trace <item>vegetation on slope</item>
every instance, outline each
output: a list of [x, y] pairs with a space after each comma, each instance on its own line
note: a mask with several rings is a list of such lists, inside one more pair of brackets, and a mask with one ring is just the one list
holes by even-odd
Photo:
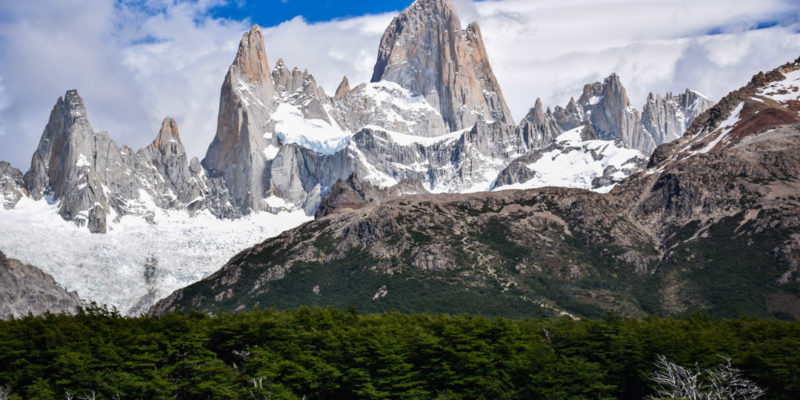
[[89, 308], [74, 316], [52, 315], [0, 322], [0, 387], [7, 386], [17, 399], [63, 399], [68, 391], [78, 397], [95, 390], [97, 399], [197, 399], [202, 398], [225, 399], [430, 399], [599, 399], [606, 398], [641, 399], [654, 393], [651, 378], [659, 355], [686, 366], [715, 367], [724, 355], [751, 380], [766, 390], [769, 399], [797, 399], [800, 395], [800, 323], [751, 319], [715, 320], [699, 316], [683, 319], [649, 317], [639, 320], [608, 316], [601, 320], [542, 319], [516, 320], [463, 315], [421, 314], [359, 314], [352, 306], [349, 311], [317, 308], [282, 311], [269, 310], [217, 315], [172, 313], [159, 317], [124, 318], [103, 308]]

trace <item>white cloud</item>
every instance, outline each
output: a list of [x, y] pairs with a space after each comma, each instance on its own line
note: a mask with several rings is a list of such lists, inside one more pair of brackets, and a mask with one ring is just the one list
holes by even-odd
[[274, 27], [264, 29], [264, 33], [269, 61], [273, 64], [281, 57], [289, 68], [297, 67], [301, 70], [307, 69], [324, 88], [331, 95], [346, 74], [351, 84], [367, 81], [371, 78], [381, 36], [393, 17], [393, 12], [388, 14], [372, 15], [343, 20], [310, 24], [298, 17]]
[[[583, 84], [603, 78], [615, 71], [619, 74], [634, 105], [641, 106], [648, 93], [682, 92], [686, 87], [694, 88], [716, 99], [747, 82], [754, 73], [773, 68], [800, 55], [800, 40], [798, 20], [800, 9], [794, 2], [778, 0], [565, 0], [559, 1], [503, 0], [477, 3], [478, 17], [495, 72], [514, 115], [520, 119], [537, 97], [541, 97], [546, 106], [564, 105], [571, 96], [579, 97]], [[783, 22], [770, 29], [750, 30], [763, 21]], [[713, 30], [724, 34], [710, 35]]]
[[[78, 88], [86, 102], [90, 118], [96, 130], [108, 130], [117, 142], [136, 148], [147, 144], [156, 134], [163, 116], [175, 116], [190, 155], [202, 157], [215, 132], [219, 90], [226, 71], [235, 54], [238, 40], [251, 23], [210, 18], [207, 11], [221, 0], [152, 0], [120, 3], [109, 0], [50, 0], [47, 4], [0, 0], [0, 74], [3, 78], [0, 90], [0, 132], [0, 157], [25, 170], [54, 103], [67, 89]], [[559, 1], [509, 0], [485, 1], [453, 0], [465, 24], [473, 20], [480, 22], [491, 62], [515, 117], [520, 119], [538, 96], [548, 105], [565, 104], [569, 97], [579, 95], [583, 84], [619, 72], [633, 103], [640, 106], [648, 92], [676, 92], [690, 86], [716, 98], [745, 83], [757, 70], [766, 70], [800, 56], [799, 8], [789, 0], [570, 0]], [[282, 57], [287, 65], [309, 70], [329, 94], [346, 74], [353, 85], [370, 79], [381, 34], [392, 18], [392, 13], [319, 23], [310, 23], [298, 18], [264, 29], [269, 60], [273, 64]], [[777, 25], [768, 29], [752, 30], [759, 22], [777, 21]]]

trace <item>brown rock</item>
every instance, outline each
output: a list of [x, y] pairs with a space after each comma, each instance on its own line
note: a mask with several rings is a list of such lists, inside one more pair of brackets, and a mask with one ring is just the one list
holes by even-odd
[[375, 66], [372, 81], [386, 80], [396, 82], [416, 95], [422, 95], [435, 108], [439, 110], [446, 125], [453, 131], [469, 127], [478, 119], [494, 120], [512, 124], [511, 115], [490, 65], [482, 40], [479, 26], [474, 22], [464, 30], [450, 0], [418, 0], [394, 19], [383, 35], [379, 49], [378, 59]]

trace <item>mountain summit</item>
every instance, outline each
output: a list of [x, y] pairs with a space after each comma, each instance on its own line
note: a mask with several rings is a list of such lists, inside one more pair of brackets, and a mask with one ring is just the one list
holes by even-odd
[[435, 108], [439, 110], [446, 124], [453, 131], [469, 127], [482, 117], [506, 123], [512, 123], [511, 115], [490, 65], [478, 24], [473, 22], [464, 30], [450, 0], [419, 0], [394, 18], [381, 39], [378, 56], [371, 82], [384, 80], [398, 83], [415, 95], [422, 95]]
[[270, 117], [275, 108], [274, 100], [275, 94], [268, 63], [262, 31], [258, 25], [254, 26], [242, 36], [236, 56], [226, 75], [221, 90], [217, 129], [216, 134], [202, 163], [214, 174], [222, 176], [236, 206], [258, 210], [264, 210], [264, 172], [268, 156], [263, 152], [272, 141], [273, 137], [265, 134]]

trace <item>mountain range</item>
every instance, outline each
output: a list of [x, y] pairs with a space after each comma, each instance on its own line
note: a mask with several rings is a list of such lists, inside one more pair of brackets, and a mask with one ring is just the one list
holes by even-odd
[[[778, 179], [759, 154], [769, 153], [785, 162], [784, 176], [793, 177], [787, 148], [754, 139], [750, 134], [797, 121], [796, 98], [791, 90], [793, 63], [767, 74], [716, 104], [690, 88], [681, 94], [649, 95], [641, 112], [633, 107], [617, 74], [584, 86], [582, 93], [563, 107], [545, 108], [539, 99], [519, 123], [514, 122], [494, 74], [477, 23], [463, 28], [450, 0], [418, 0], [393, 20], [382, 37], [371, 82], [352, 86], [346, 76], [330, 97], [306, 70], [289, 69], [280, 58], [271, 69], [260, 27], [245, 32], [222, 84], [216, 134], [203, 160], [187, 157], [175, 120], [166, 117], [153, 143], [137, 151], [116, 144], [107, 133], [92, 130], [82, 98], [72, 89], [56, 102], [26, 174], [0, 161], [0, 201], [7, 213], [47, 205], [63, 219], [99, 235], [125, 230], [132, 218], [164, 226], [175, 215], [186, 215], [186, 224], [210, 218], [232, 226], [262, 215], [297, 216], [294, 226], [316, 215], [318, 219], [239, 254], [217, 273], [158, 304], [155, 311], [183, 308], [230, 309], [260, 305], [334, 304], [355, 303], [366, 308], [460, 311], [435, 304], [483, 304], [497, 296], [492, 313], [527, 315], [557, 313], [592, 316], [606, 309], [635, 315], [646, 312], [674, 313], [698, 307], [715, 309], [717, 303], [704, 297], [705, 287], [675, 270], [691, 269], [673, 255], [689, 243], [733, 234], [721, 221], [745, 213], [749, 221], [767, 221], [751, 215], [766, 194], [747, 185], [734, 191], [739, 179], [758, 169], [765, 179]], [[196, 281], [220, 266], [206, 259], [176, 279], [170, 270], [186, 270], [182, 260], [173, 265], [160, 264], [155, 278], [145, 279], [151, 255], [145, 249], [127, 258], [136, 289], [116, 299], [128, 314], [142, 311], [169, 291]], [[763, 280], [754, 311], [795, 314], [791, 308], [767, 306], [769, 295], [795, 305], [797, 296]], [[85, 280], [103, 279], [110, 274], [58, 275], [59, 266], [44, 268], [68, 287], [89, 287]], [[709, 168], [715, 162], [736, 164], [738, 169], [716, 180]], [[0, 243], [0, 249], [19, 257], [36, 251]], [[227, 244], [211, 250], [220, 257], [233, 255]], [[770, 245], [784, 246], [792, 227]], [[395, 302], [395, 283], [406, 300]], [[330, 290], [340, 295], [335, 301], [324, 300]], [[733, 207], [744, 197], [756, 203]], [[714, 226], [725, 232], [711, 236]], [[95, 294], [78, 292], [89, 300]]]
[[699, 115], [682, 138], [658, 148], [646, 168], [624, 179], [608, 193], [561, 187], [465, 194], [421, 194], [396, 197], [376, 195], [376, 187], [355, 177], [338, 182], [325, 201], [319, 218], [239, 253], [216, 273], [167, 297], [150, 310], [157, 314], [175, 310], [240, 311], [260, 307], [290, 308], [305, 305], [357, 306], [366, 311], [465, 312], [516, 317], [564, 316], [597, 318], [608, 312], [637, 316], [649, 314], [675, 315], [703, 309], [715, 316], [757, 315], [784, 318], [800, 318], [800, 179], [800, 89], [800, 59], [796, 60], [768, 73], [756, 75], [748, 85], [728, 95], [712, 108]]

